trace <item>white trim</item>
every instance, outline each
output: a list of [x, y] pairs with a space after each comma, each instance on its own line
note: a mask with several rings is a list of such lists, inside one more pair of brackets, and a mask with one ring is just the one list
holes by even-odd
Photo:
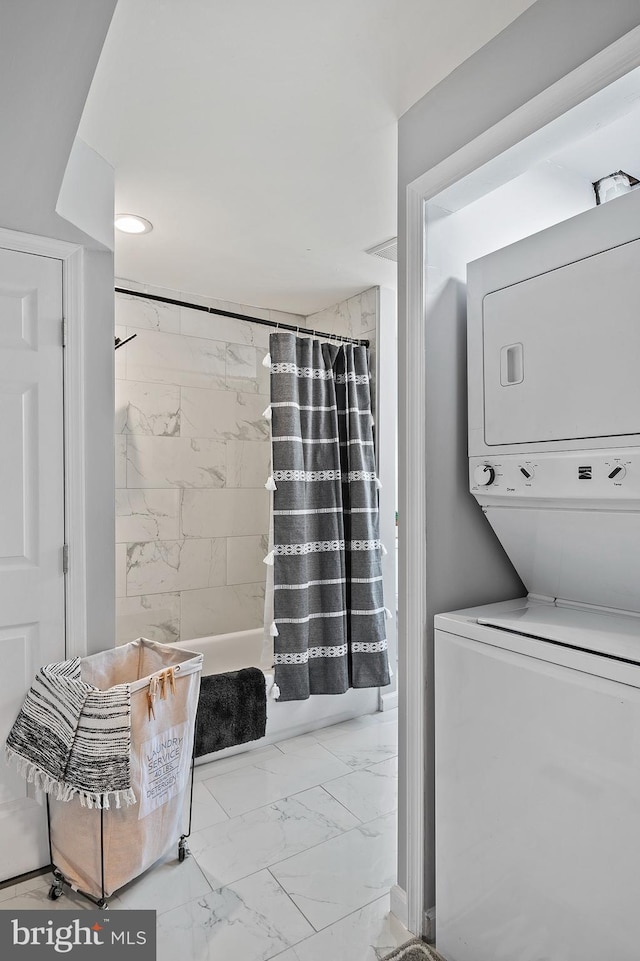
[[390, 890], [390, 911], [399, 922], [408, 930], [407, 897], [405, 890], [395, 883]]
[[424, 913], [426, 840], [435, 836], [435, 824], [425, 825], [425, 811], [433, 808], [425, 803], [425, 768], [430, 766], [425, 752], [432, 742], [427, 743], [425, 729], [432, 712], [432, 684], [426, 673], [427, 608], [424, 587], [428, 574], [426, 566], [426, 450], [423, 415], [425, 399], [424, 265], [427, 261], [423, 211], [427, 201], [640, 65], [640, 26], [594, 56], [407, 186], [406, 274], [407, 322], [398, 326], [407, 332], [399, 338], [400, 368], [405, 373], [399, 384], [400, 536], [399, 550], [400, 570], [399, 621], [402, 626], [404, 658], [400, 662], [401, 683], [405, 692], [405, 709], [401, 734], [406, 744], [406, 796], [405, 816], [407, 908], [406, 925], [413, 934], [426, 934], [433, 921], [431, 908]]
[[379, 708], [381, 712], [394, 710], [398, 708], [398, 690], [388, 693], [382, 693], [380, 696], [380, 701]]
[[498, 123], [488, 129], [410, 184], [407, 189], [420, 194], [425, 201], [431, 198], [534, 133], [640, 65], [640, 27], [637, 27], [581, 65]]
[[67, 657], [87, 655], [86, 522], [85, 485], [84, 318], [84, 252], [79, 246], [63, 262], [63, 281], [64, 313], [66, 324], [66, 345], [64, 355], [65, 398], [65, 476], [66, 502], [65, 507], [66, 543], [70, 546], [66, 590], [67, 632]]
[[399, 336], [399, 364], [404, 376], [399, 378], [399, 618], [401, 637], [399, 671], [404, 681], [405, 702], [400, 721], [406, 754], [405, 773], [405, 820], [407, 888], [407, 928], [418, 936], [422, 934], [424, 902], [425, 816], [424, 803], [425, 794], [426, 628], [427, 618], [425, 588], [426, 578], [426, 440], [424, 426], [424, 412], [426, 403], [423, 268], [424, 224], [422, 195], [410, 187], [407, 191], [407, 261], [406, 265], [407, 315], [404, 336]]
[[66, 657], [81, 656], [87, 653], [85, 548], [86, 542], [86, 522], [84, 496], [85, 487], [84, 396], [84, 363], [83, 342], [84, 320], [83, 248], [76, 244], [0, 228], [0, 247], [34, 255], [60, 260], [63, 268], [63, 315], [66, 322], [66, 345], [64, 351], [64, 449], [65, 491], [65, 541], [69, 549], [69, 564], [65, 587], [66, 626]]
[[0, 228], [0, 247], [40, 256], [45, 256], [55, 259], [64, 260], [80, 249], [78, 245], [17, 231]]

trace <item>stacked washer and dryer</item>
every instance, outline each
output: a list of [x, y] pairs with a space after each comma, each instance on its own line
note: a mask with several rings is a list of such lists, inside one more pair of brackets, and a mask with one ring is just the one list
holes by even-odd
[[640, 189], [468, 265], [469, 487], [528, 591], [526, 597], [435, 617], [436, 777], [436, 927], [438, 949], [448, 961], [636, 961], [640, 954]]

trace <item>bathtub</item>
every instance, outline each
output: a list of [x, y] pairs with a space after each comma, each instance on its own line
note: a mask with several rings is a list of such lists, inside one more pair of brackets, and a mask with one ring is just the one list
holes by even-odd
[[263, 739], [223, 750], [198, 759], [197, 763], [202, 763], [302, 734], [358, 716], [374, 713], [379, 709], [379, 688], [355, 690], [351, 689], [341, 695], [313, 695], [305, 701], [276, 701], [272, 695], [274, 677], [270, 652], [263, 653], [263, 629], [256, 629], [174, 642], [175, 646], [203, 654], [203, 675], [223, 673], [253, 666], [261, 669], [265, 675], [267, 696], [267, 719], [266, 734]]

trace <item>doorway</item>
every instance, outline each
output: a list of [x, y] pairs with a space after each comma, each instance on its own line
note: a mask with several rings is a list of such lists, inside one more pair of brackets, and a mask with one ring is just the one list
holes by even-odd
[[[433, 618], [436, 613], [508, 597], [513, 573], [494, 551], [491, 562], [495, 576], [488, 578], [488, 534], [469, 509], [466, 477], [465, 272], [468, 261], [575, 214], [595, 203], [590, 181], [613, 171], [603, 169], [591, 177], [589, 164], [584, 165], [586, 139], [591, 138], [591, 157], [596, 158], [603, 143], [624, 145], [616, 136], [631, 120], [640, 54], [640, 37], [636, 30], [602, 52], [407, 186], [407, 326], [399, 349], [406, 376], [401, 391], [400, 449], [406, 482], [400, 496], [401, 514], [413, 519], [401, 543], [401, 623], [404, 627], [402, 676], [407, 694], [406, 711], [400, 722], [405, 734], [406, 753], [399, 763], [406, 768], [406, 824], [401, 827], [400, 847], [407, 880], [409, 929], [429, 934], [435, 894], [434, 852], [435, 842], [433, 727]], [[456, 565], [451, 544], [463, 550], [463, 566]], [[447, 519], [447, 538], [438, 537], [439, 517]], [[517, 219], [527, 192], [526, 216]], [[599, 154], [606, 165], [609, 154], [605, 149]]]

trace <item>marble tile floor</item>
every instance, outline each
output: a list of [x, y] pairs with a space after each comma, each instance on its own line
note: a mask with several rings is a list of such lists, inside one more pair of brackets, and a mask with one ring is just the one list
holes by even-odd
[[[192, 832], [189, 842], [191, 856], [180, 865], [172, 849], [162, 862], [118, 892], [111, 900], [111, 908], [154, 908], [158, 914], [158, 961], [170, 961], [179, 956], [195, 961], [211, 961], [225, 957], [256, 961], [377, 961], [409, 936], [389, 914], [389, 890], [396, 879], [397, 711], [369, 715], [196, 767]], [[91, 907], [87, 901], [67, 892], [58, 902], [48, 901], [49, 875], [0, 890], [0, 909]]]

